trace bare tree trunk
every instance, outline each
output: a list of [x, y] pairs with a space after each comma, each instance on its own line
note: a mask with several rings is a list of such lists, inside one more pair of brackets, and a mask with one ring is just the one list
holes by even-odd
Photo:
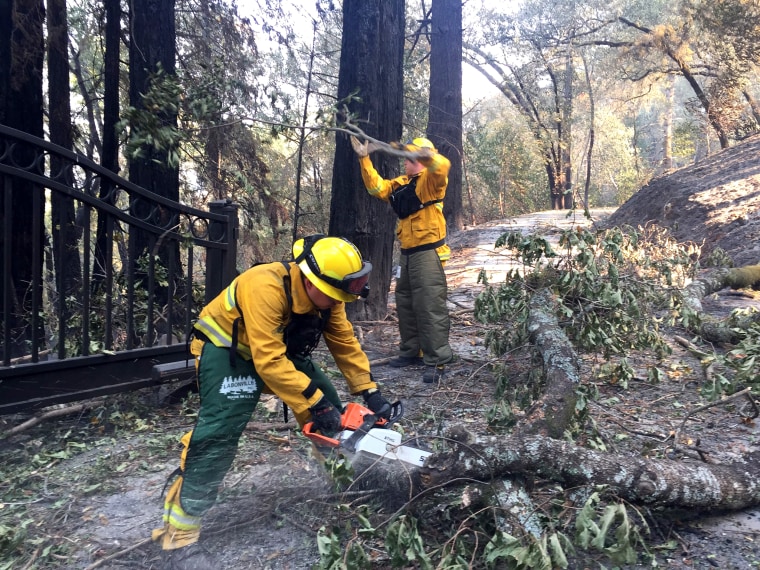
[[298, 225], [300, 213], [301, 184], [303, 173], [303, 155], [307, 134], [306, 129], [307, 125], [309, 101], [312, 88], [313, 69], [315, 56], [316, 32], [316, 25], [314, 25], [312, 32], [312, 43], [309, 55], [309, 63], [303, 109], [298, 140], [298, 145], [296, 175], [295, 198], [292, 239], [294, 243], [298, 237]]
[[666, 79], [668, 82], [665, 91], [665, 96], [667, 105], [663, 115], [663, 154], [661, 166], [664, 171], [672, 170], [673, 164], [672, 154], [673, 140], [673, 113], [675, 89], [672, 76]]
[[[0, 124], [7, 124], [8, 97], [10, 92], [11, 64], [11, 39], [13, 16], [13, 0], [0, 0]], [[0, 284], [0, 293], [3, 287]]]
[[[343, 29], [337, 99], [343, 100], [358, 90], [359, 100], [355, 98], [348, 103], [348, 110], [354, 114], [364, 132], [376, 139], [387, 141], [399, 140], [402, 132], [403, 86], [404, 0], [343, 0]], [[395, 216], [391, 208], [380, 200], [373, 198], [365, 191], [358, 162], [348, 137], [337, 133], [332, 179], [329, 233], [346, 237], [358, 246], [364, 257], [371, 260], [374, 268], [370, 277], [370, 295], [366, 302], [348, 304], [347, 310], [352, 320], [376, 320], [386, 317], [392, 267]], [[383, 178], [392, 178], [398, 175], [399, 161], [394, 157], [378, 154], [372, 157], [375, 167]]]
[[[43, 189], [28, 181], [17, 179], [12, 182], [6, 182], [0, 207], [0, 237], [10, 224], [10, 244], [0, 243], [0, 262], [10, 267], [10, 273], [4, 276], [0, 285], [0, 319], [9, 325], [14, 342], [1, 348], [4, 356], [17, 357], [32, 353], [35, 358], [45, 341], [42, 319], [38, 318], [42, 310], [42, 287], [30, 287], [31, 283], [40, 283], [43, 265], [42, 256], [33, 255], [35, 245], [44, 241], [44, 200]], [[0, 15], [11, 17], [11, 34], [2, 40], [4, 46], [1, 53], [10, 49], [10, 56], [2, 73], [8, 73], [8, 83], [4, 86], [5, 100], [0, 102], [3, 107], [4, 124], [43, 139], [43, 79], [44, 41], [43, 37], [44, 5], [41, 0], [17, 0], [4, 6]], [[16, 151], [14, 158], [18, 164], [35, 164], [34, 151], [25, 146]], [[38, 161], [36, 174], [43, 175], [44, 161]], [[6, 250], [12, 252], [9, 260], [4, 259]], [[8, 313], [4, 315], [6, 301]]]
[[[82, 228], [76, 227], [75, 202], [61, 193], [55, 192], [51, 194], [51, 206], [53, 245], [57, 299], [59, 357], [65, 357], [65, 339], [71, 323], [73, 300], [77, 305], [81, 303], [81, 265], [78, 246]], [[73, 151], [69, 81], [67, 12], [65, 0], [48, 0], [47, 20], [48, 24], [48, 75], [49, 129], [51, 142]], [[71, 172], [63, 167], [59, 159], [51, 156], [51, 175], [56, 176], [58, 181], [70, 187], [73, 183]]]
[[575, 392], [580, 382], [580, 371], [577, 354], [555, 318], [556, 298], [548, 289], [542, 289], [531, 296], [528, 328], [531, 342], [535, 345], [542, 357], [544, 374], [546, 378], [546, 390], [542, 397], [532, 405], [517, 431], [527, 434], [538, 434], [554, 438], [561, 438], [575, 413], [576, 396]]
[[451, 161], [444, 207], [444, 213], [449, 229], [463, 229], [462, 202], [462, 16], [462, 0], [433, 0], [432, 7], [430, 71], [429, 117], [427, 131], [429, 137], [441, 153]]
[[586, 157], [586, 172], [584, 190], [584, 214], [590, 217], [589, 200], [589, 194], [592, 172], [592, 160], [595, 137], [595, 105], [593, 88], [590, 77], [588, 62], [581, 51], [581, 55], [583, 63], [587, 89], [589, 97], [589, 139]]
[[562, 128], [561, 143], [559, 151], [564, 182], [563, 195], [563, 209], [573, 209], [572, 166], [572, 161], [571, 148], [572, 138], [571, 131], [572, 127], [573, 103], [573, 80], [574, 76], [573, 53], [572, 43], [567, 48], [564, 77], [563, 79], [562, 116]]
[[[163, 70], [167, 77], [175, 75], [176, 65], [175, 55], [176, 43], [175, 0], [132, 0], [130, 15], [131, 30], [129, 54], [129, 73], [130, 77], [129, 94], [131, 107], [145, 111], [144, 95], [152, 88], [158, 71]], [[144, 144], [141, 156], [131, 158], [129, 168], [129, 181], [150, 191], [174, 201], [179, 201], [179, 169], [177, 164], [170, 164], [170, 148], [158, 148], [150, 144]], [[154, 244], [147, 233], [133, 227], [129, 235], [129, 245], [131, 268], [139, 278], [146, 281], [143, 286], [147, 287], [146, 276], [137, 263], [142, 255], [158, 255], [163, 266], [169, 268], [173, 260], [180, 259], [179, 246], [176, 241]], [[164, 285], [155, 284], [153, 292], [157, 306], [165, 306], [173, 294], [182, 284], [178, 281]], [[179, 100], [176, 106], [167, 105], [155, 112], [165, 128], [176, 128], [177, 123]], [[133, 201], [130, 205], [130, 210], [133, 215], [145, 217], [147, 213], [140, 211], [140, 201]], [[160, 218], [162, 212], [150, 213], [149, 222], [158, 225], [166, 222]], [[159, 336], [163, 333], [173, 334], [162, 321], [157, 332]], [[139, 136], [135, 125], [131, 125], [131, 136]], [[146, 341], [149, 345], [155, 340], [149, 337]]]

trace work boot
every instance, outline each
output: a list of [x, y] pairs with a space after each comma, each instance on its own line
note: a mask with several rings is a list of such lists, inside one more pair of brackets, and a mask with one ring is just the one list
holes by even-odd
[[389, 361], [388, 365], [395, 368], [402, 368], [412, 366], [419, 366], [423, 364], [423, 359], [418, 356], [399, 356]]
[[426, 368], [422, 378], [424, 383], [436, 383], [441, 381], [445, 373], [445, 365], [436, 365], [434, 366], [426, 366]]
[[164, 570], [221, 570], [221, 564], [206, 549], [197, 542], [188, 546], [171, 550], [164, 550], [163, 553]]

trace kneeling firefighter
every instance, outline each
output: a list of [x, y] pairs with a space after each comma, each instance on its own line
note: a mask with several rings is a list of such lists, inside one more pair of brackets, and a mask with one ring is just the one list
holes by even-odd
[[369, 361], [356, 338], [346, 315], [345, 304], [367, 296], [371, 263], [363, 261], [357, 248], [346, 239], [316, 235], [296, 241], [293, 247], [294, 260], [256, 265], [243, 273], [203, 309], [195, 326], [191, 352], [195, 355], [201, 406], [194, 429], [182, 437], [183, 448], [177, 477], [166, 495], [163, 514], [164, 527], [153, 531], [153, 540], [160, 542], [170, 569], [216, 568], [209, 553], [198, 544], [202, 516], [215, 502], [219, 487], [234, 458], [240, 437], [256, 406], [262, 391], [274, 392], [293, 412], [300, 426], [312, 420], [316, 430], [331, 436], [340, 429], [342, 404], [335, 388], [322, 370], [312, 362], [310, 355], [322, 337], [346, 380], [351, 395], [363, 395], [366, 404], [377, 416], [389, 418], [392, 406], [380, 393], [370, 373]]

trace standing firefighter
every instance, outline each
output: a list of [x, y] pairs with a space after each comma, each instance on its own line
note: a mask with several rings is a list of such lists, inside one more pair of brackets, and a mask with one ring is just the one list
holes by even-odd
[[405, 145], [391, 144], [396, 148], [405, 151], [405, 174], [391, 180], [383, 179], [374, 168], [368, 154], [373, 150], [381, 150], [368, 142], [363, 143], [352, 136], [351, 141], [360, 163], [363, 181], [369, 194], [390, 203], [398, 218], [397, 233], [401, 249], [400, 276], [396, 284], [395, 294], [400, 336], [399, 356], [390, 362], [391, 367], [403, 367], [424, 363], [423, 381], [427, 383], [437, 382], [443, 377], [445, 365], [453, 361], [454, 355], [449, 343], [450, 319], [446, 303], [447, 285], [443, 265], [450, 255], [450, 250], [446, 243], [446, 222], [442, 212], [448, 181], [450, 161], [436, 150], [432, 142], [425, 138], [416, 138]]
[[183, 436], [179, 475], [168, 491], [164, 506], [164, 527], [153, 532], [153, 539], [160, 542], [170, 569], [218, 569], [207, 551], [198, 544], [202, 516], [215, 502], [219, 487], [235, 456], [239, 439], [256, 406], [262, 391], [272, 391], [293, 411], [300, 426], [312, 420], [316, 430], [330, 436], [340, 429], [342, 405], [336, 390], [327, 377], [311, 360], [310, 355], [322, 336], [346, 380], [351, 394], [362, 395], [367, 406], [378, 416], [388, 418], [391, 413], [391, 405], [380, 393], [370, 373], [369, 361], [354, 335], [352, 326], [346, 317], [345, 304], [367, 296], [371, 264], [363, 261], [360, 252], [352, 243], [340, 238], [317, 235], [298, 240], [293, 247], [294, 261], [256, 265], [243, 273], [203, 309], [195, 326], [191, 351], [196, 357], [200, 397], [200, 408], [194, 429]]

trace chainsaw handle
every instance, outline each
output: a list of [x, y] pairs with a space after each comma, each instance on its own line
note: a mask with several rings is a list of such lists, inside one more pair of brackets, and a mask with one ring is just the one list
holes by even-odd
[[[373, 426], [390, 429], [394, 423], [403, 417], [404, 413], [402, 401], [398, 400], [391, 405], [391, 413], [388, 419], [382, 418], [376, 419], [369, 409], [356, 403], [349, 403], [344, 410], [341, 416], [341, 429], [346, 430], [357, 431], [360, 427], [364, 428], [362, 433], [366, 433], [367, 430]], [[302, 431], [303, 435], [319, 446], [335, 448], [340, 447], [341, 443], [339, 439], [328, 437], [314, 430], [313, 422], [308, 422], [303, 426]], [[372, 420], [365, 425], [365, 420], [369, 418]]]
[[386, 420], [381, 420], [382, 422], [380, 425], [385, 428], [391, 428], [394, 423], [403, 417], [404, 413], [403, 403], [398, 399], [397, 401], [391, 404], [391, 413], [390, 417]]
[[313, 422], [307, 422], [302, 429], [302, 433], [315, 444], [326, 447], [332, 447], [337, 448], [340, 444], [339, 439], [331, 438], [313, 430]]

